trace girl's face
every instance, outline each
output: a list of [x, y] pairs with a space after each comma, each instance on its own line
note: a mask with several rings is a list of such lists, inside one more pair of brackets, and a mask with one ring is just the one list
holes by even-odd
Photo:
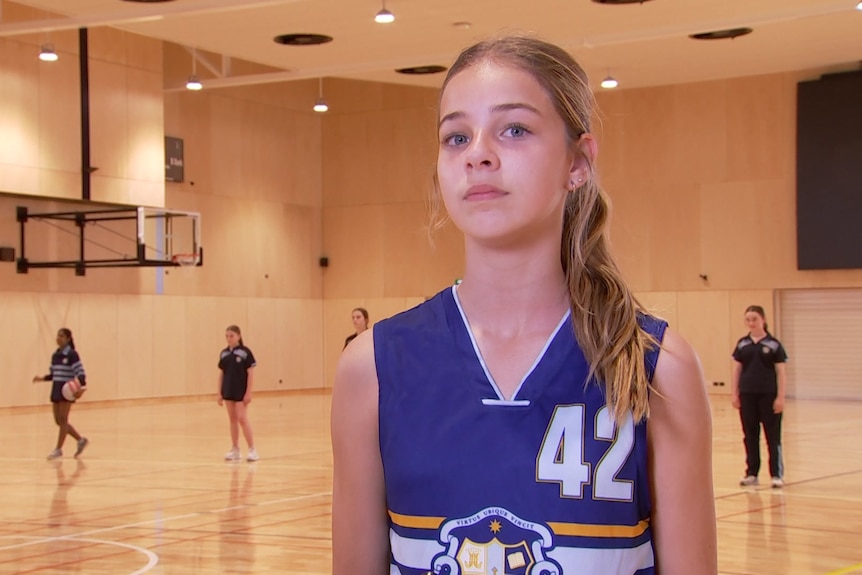
[[225, 337], [228, 347], [233, 348], [238, 346], [239, 344], [240, 335], [235, 332], [231, 330], [226, 330]]
[[521, 243], [539, 235], [553, 234], [558, 242], [561, 234], [564, 203], [572, 182], [587, 176], [585, 163], [576, 154], [577, 148], [568, 142], [564, 123], [543, 87], [529, 73], [512, 66], [484, 60], [462, 71], [450, 80], [441, 97], [437, 172], [443, 201], [452, 220], [470, 239], [491, 245], [505, 245], [514, 241]]
[[56, 338], [57, 347], [62, 348], [69, 344], [70, 339], [63, 331], [58, 331]]
[[358, 310], [354, 310], [352, 313], [352, 320], [354, 328], [357, 332], [364, 331], [367, 327], [367, 321], [362, 313]]
[[765, 319], [758, 312], [750, 311], [745, 313], [744, 319], [746, 326], [750, 332], [760, 332], [764, 331]]

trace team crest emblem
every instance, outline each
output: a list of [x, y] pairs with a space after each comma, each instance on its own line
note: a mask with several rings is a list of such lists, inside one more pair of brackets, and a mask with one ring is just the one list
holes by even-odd
[[762, 347], [762, 352], [763, 354], [767, 354], [771, 352], [772, 351], [771, 348], [765, 345], [763, 346]]
[[238, 356], [236, 358], [236, 362], [239, 363], [243, 360]]
[[470, 517], [446, 521], [440, 529], [439, 540], [447, 549], [438, 555], [432, 561], [432, 574], [439, 575], [561, 575], [562, 571], [557, 563], [545, 557], [545, 553], [553, 547], [552, 532], [543, 525], [526, 521], [501, 508], [487, 508]]

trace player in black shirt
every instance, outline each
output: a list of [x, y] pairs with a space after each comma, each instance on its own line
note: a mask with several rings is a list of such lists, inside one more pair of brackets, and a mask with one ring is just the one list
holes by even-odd
[[225, 455], [226, 460], [241, 460], [239, 445], [239, 428], [241, 427], [248, 446], [247, 460], [251, 462], [259, 459], [254, 445], [253, 432], [247, 416], [247, 406], [251, 402], [254, 370], [256, 361], [251, 350], [244, 346], [239, 326], [232, 325], [227, 327], [225, 335], [228, 346], [221, 351], [218, 366], [220, 370], [219, 380], [218, 403], [225, 405], [229, 416], [232, 447]]
[[769, 463], [772, 487], [778, 488], [784, 486], [784, 473], [781, 446], [781, 425], [785, 399], [785, 366], [788, 358], [782, 344], [768, 332], [763, 307], [752, 305], [745, 310], [745, 321], [750, 333], [738, 341], [733, 352], [734, 363], [732, 377], [732, 402], [734, 407], [740, 410], [747, 460], [747, 470], [744, 478], [740, 481], [740, 485], [757, 485], [760, 465], [760, 450], [759, 446], [760, 426], [764, 429], [769, 452]]

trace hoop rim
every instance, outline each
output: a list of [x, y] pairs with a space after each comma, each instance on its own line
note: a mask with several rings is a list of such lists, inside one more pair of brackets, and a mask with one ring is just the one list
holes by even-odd
[[194, 253], [179, 253], [171, 256], [170, 261], [175, 265], [183, 267], [191, 267], [196, 266], [199, 262], [199, 256]]

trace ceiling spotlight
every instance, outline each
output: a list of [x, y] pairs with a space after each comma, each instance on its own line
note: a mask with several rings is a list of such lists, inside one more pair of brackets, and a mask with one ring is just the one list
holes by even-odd
[[856, 6], [856, 10], [858, 10], [862, 11], [862, 0], [860, 0], [860, 1]]
[[375, 16], [374, 20], [378, 23], [385, 24], [394, 22], [395, 16], [392, 12], [387, 9], [385, 4], [385, 0], [383, 0], [383, 4], [382, 8]]
[[195, 74], [192, 74], [188, 79], [186, 86], [187, 89], [193, 91], [198, 91], [202, 89], [203, 85]]
[[602, 80], [600, 84], [602, 88], [607, 89], [612, 89], [618, 87], [618, 81], [611, 76], [608, 76]]
[[323, 113], [328, 111], [328, 106], [323, 96], [322, 76], [319, 80], [319, 96], [313, 107], [314, 112]]
[[54, 49], [53, 44], [48, 43], [41, 46], [39, 57], [40, 60], [48, 62], [52, 62], [56, 61], [60, 58]]
[[197, 76], [196, 71], [197, 55], [196, 48], [192, 48], [192, 54], [191, 52], [192, 62], [192, 73], [189, 77], [186, 83], [186, 88], [191, 91], [199, 91], [204, 87]]

